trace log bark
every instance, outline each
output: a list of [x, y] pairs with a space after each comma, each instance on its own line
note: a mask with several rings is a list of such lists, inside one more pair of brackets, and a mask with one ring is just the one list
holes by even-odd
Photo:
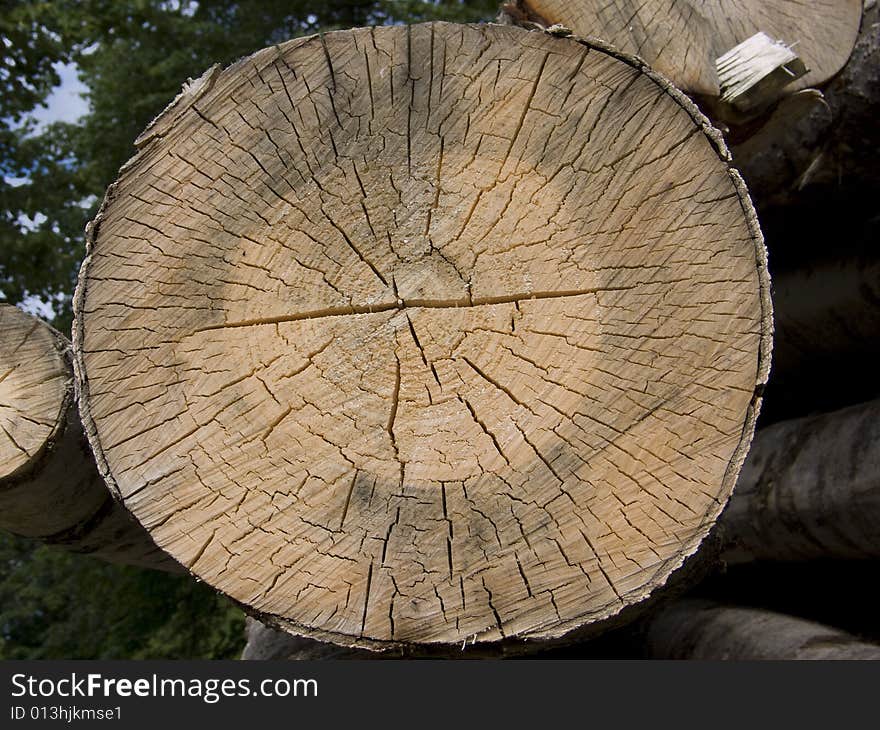
[[726, 606], [707, 601], [689, 599], [672, 603], [650, 619], [646, 635], [646, 647], [649, 657], [659, 659], [730, 660], [880, 660], [880, 646], [862, 640], [846, 632], [809, 621], [759, 609]]
[[[724, 132], [737, 166], [742, 173], [759, 210], [796, 203], [813, 189], [818, 199], [808, 204], [828, 203], [821, 195], [844, 188], [860, 195], [868, 185], [875, 191], [880, 187], [880, 147], [875, 120], [880, 93], [880, 10], [876, 4], [853, 0], [831, 3], [814, 3], [793, 12], [790, 3], [747, 3], [731, 8], [717, 4], [699, 5], [683, 0], [659, 8], [646, 3], [557, 0], [520, 0], [504, 5], [502, 19], [537, 29], [558, 22], [580, 35], [601, 37], [627, 52], [638, 53], [692, 97]], [[715, 59], [759, 31], [792, 46], [811, 72], [762, 98], [762, 107], [746, 114], [721, 101]], [[794, 93], [808, 89], [806, 96]]]
[[833, 125], [834, 112], [822, 93], [815, 89], [805, 89], [782, 99], [753, 133], [750, 129], [744, 141], [731, 145], [735, 162], [759, 207], [790, 197], [806, 182]]
[[[763, 426], [820, 412], [829, 412], [880, 397], [880, 387], [876, 375], [876, 363], [880, 355], [880, 268], [875, 249], [880, 227], [880, 218], [862, 226], [856, 209], [850, 219], [839, 208], [835, 218], [851, 221], [844, 230], [828, 221], [814, 220], [811, 228], [807, 222], [785, 229], [783, 215], [767, 218], [768, 238], [779, 243], [778, 235], [787, 236], [789, 246], [780, 245], [775, 248], [774, 297], [775, 336], [773, 373], [766, 390], [760, 419]], [[843, 239], [833, 252], [815, 253], [827, 244], [828, 234]]]
[[716, 98], [721, 92], [715, 60], [759, 31], [793, 46], [810, 71], [780, 92], [786, 93], [823, 84], [842, 68], [854, 47], [862, 13], [863, 0], [844, 0], [817, 3], [747, 0], [735, 4], [705, 3], [688, 0], [675, 0], [659, 7], [655, 4], [628, 0], [518, 0], [505, 4], [503, 12], [514, 22], [532, 22], [545, 26], [561, 24], [580, 36], [601, 38], [626, 53], [637, 54], [687, 93]]
[[69, 344], [62, 335], [44, 323], [9, 305], [0, 305], [0, 483], [0, 529], [114, 562], [173, 571], [180, 567], [157, 547], [148, 534], [111, 496], [96, 469], [74, 405], [74, 384]]
[[730, 493], [749, 442], [769, 363], [770, 309], [763, 243], [747, 196], [719, 138], [693, 104], [639, 62], [596, 44], [497, 26], [433, 25], [341, 31], [268, 48], [223, 71], [213, 70], [179, 98], [141, 140], [139, 154], [124, 167], [93, 224], [75, 301], [75, 348], [83, 417], [102, 475], [157, 541], [193, 573], [275, 625], [312, 638], [371, 648], [525, 644], [594, 629], [652, 594], [699, 547]]
[[880, 400], [831, 413], [779, 423], [757, 432], [733, 496], [721, 518], [722, 535], [729, 545], [722, 556], [730, 563], [756, 559], [782, 561], [817, 558], [880, 559]]
[[[839, 377], [846, 377], [847, 364], [875, 360], [880, 353], [880, 260], [855, 255], [850, 257], [820, 261], [774, 276], [773, 288], [775, 322], [774, 381], [795, 380], [818, 371], [826, 376], [837, 369]], [[875, 234], [880, 231], [880, 226], [874, 225]]]
[[350, 648], [293, 635], [285, 631], [274, 629], [249, 616], [246, 622], [246, 644], [241, 656], [241, 660], [288, 660], [299, 661], [308, 660], [371, 659], [379, 657], [386, 658], [386, 654], [363, 649]]
[[841, 72], [822, 92], [834, 115], [834, 125], [812, 167], [798, 183], [799, 188], [847, 187], [854, 190], [860, 187], [871, 186], [875, 192], [880, 186], [880, 135], [876, 121], [876, 112], [880, 99], [880, 7], [875, 3], [865, 14], [858, 40], [848, 61]]

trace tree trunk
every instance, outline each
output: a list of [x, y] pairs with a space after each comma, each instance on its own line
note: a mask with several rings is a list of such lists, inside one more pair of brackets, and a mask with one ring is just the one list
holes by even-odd
[[74, 405], [73, 377], [68, 343], [60, 334], [47, 325], [12, 306], [0, 304], [0, 500], [0, 527], [10, 532], [111, 561], [165, 570], [180, 570], [179, 566], [157, 547], [148, 534], [111, 496], [97, 472]]
[[785, 561], [818, 558], [880, 558], [880, 400], [832, 413], [779, 423], [758, 431], [732, 498], [720, 521], [728, 547], [723, 557], [731, 563], [754, 559]]
[[650, 657], [659, 659], [730, 660], [851, 660], [880, 659], [880, 646], [865, 642], [848, 633], [809, 621], [764, 610], [724, 606], [707, 601], [683, 600], [671, 604], [650, 619], [646, 636], [646, 646]]
[[757, 127], [757, 131], [749, 130], [744, 141], [731, 145], [734, 162], [748, 184], [750, 193], [760, 209], [774, 202], [788, 202], [807, 179], [826, 140], [834, 120], [834, 112], [822, 92], [815, 89], [804, 89], [782, 99]]
[[[872, 2], [864, 12], [862, 0], [805, 4], [792, 13], [785, 2], [744, 2], [732, 7], [716, 3], [695, 7], [693, 0], [677, 0], [658, 9], [654, 4], [616, 0], [610, 3], [597, 0], [516, 0], [505, 4], [500, 19], [533, 28], [561, 24], [580, 36], [601, 38], [626, 52], [638, 54], [694, 99], [725, 133], [737, 168], [741, 171], [760, 212], [774, 205], [791, 205], [803, 200], [803, 193], [812, 188], [817, 196], [844, 187], [858, 194], [868, 186], [877, 190], [880, 142], [875, 121], [880, 92], [880, 9]], [[762, 98], [765, 105], [745, 114], [722, 101], [717, 59], [759, 31], [792, 47], [810, 71]]]
[[767, 212], [761, 220], [768, 242], [772, 242], [774, 315], [775, 325], [773, 372], [765, 392], [761, 418], [762, 426], [819, 412], [829, 412], [880, 397], [880, 382], [876, 376], [876, 363], [880, 355], [880, 261], [876, 245], [880, 231], [880, 210], [867, 199], [852, 197], [842, 207], [840, 197]]
[[369, 659], [387, 656], [369, 650], [343, 647], [331, 643], [321, 642], [293, 635], [285, 631], [276, 630], [250, 617], [246, 620], [246, 644], [241, 656], [241, 660], [315, 660], [338, 659]]
[[750, 203], [721, 143], [694, 106], [640, 63], [600, 46], [506, 27], [436, 24], [346, 31], [290, 41], [205, 76], [174, 103], [142, 139], [139, 154], [124, 167], [92, 227], [76, 298], [75, 348], [83, 417], [99, 466], [115, 493], [161, 545], [193, 573], [273, 623], [312, 638], [371, 648], [523, 644], [591, 631], [652, 594], [699, 547], [727, 499], [746, 451], [769, 364], [770, 308], [763, 246]]

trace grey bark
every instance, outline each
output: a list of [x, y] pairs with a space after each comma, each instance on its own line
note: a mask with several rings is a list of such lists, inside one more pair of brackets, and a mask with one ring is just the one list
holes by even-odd
[[776, 275], [773, 280], [775, 331], [773, 381], [799, 380], [807, 373], [847, 359], [874, 357], [880, 353], [880, 260], [866, 260], [861, 257], [849, 257], [814, 264]]
[[270, 627], [253, 618], [249, 617], [246, 622], [246, 644], [241, 656], [242, 660], [295, 660], [387, 658], [387, 655], [360, 649], [353, 649], [296, 636]]
[[[847, 63], [838, 75], [822, 88], [823, 103], [808, 106], [784, 100], [778, 108], [782, 115], [788, 106], [792, 111], [787, 120], [771, 119], [770, 129], [755, 132], [754, 139], [746, 139], [755, 129], [733, 130], [731, 139], [734, 164], [741, 170], [758, 209], [773, 205], [785, 205], [796, 202], [806, 188], [829, 189], [875, 187], [880, 184], [880, 128], [876, 123], [877, 106], [880, 101], [880, 8], [875, 3], [864, 15], [856, 45]], [[736, 140], [737, 136], [745, 140], [739, 145]]]
[[710, 602], [690, 599], [669, 604], [651, 619], [646, 634], [646, 650], [649, 657], [661, 659], [728, 660], [833, 660], [880, 659], [880, 647], [840, 630], [809, 621], [765, 610], [725, 606]]
[[731, 563], [756, 559], [781, 561], [820, 558], [880, 558], [880, 399], [831, 413], [777, 423], [757, 433], [730, 502], [718, 524], [727, 545], [723, 557]]

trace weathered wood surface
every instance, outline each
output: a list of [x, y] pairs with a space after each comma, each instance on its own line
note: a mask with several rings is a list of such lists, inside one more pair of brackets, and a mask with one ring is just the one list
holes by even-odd
[[821, 95], [816, 91], [785, 98], [769, 117], [743, 129], [733, 129], [730, 138], [735, 163], [746, 179], [751, 193], [761, 211], [771, 206], [816, 205], [835, 206], [828, 198], [829, 193], [851, 197], [866, 196], [866, 211], [870, 214], [870, 201], [880, 193], [880, 126], [876, 123], [877, 109], [880, 104], [880, 8], [876, 4], [865, 13], [857, 41], [847, 62], [838, 75], [823, 87]]
[[770, 309], [763, 247], [750, 203], [719, 139], [693, 105], [638, 63], [591, 44], [504, 27], [437, 24], [347, 31], [291, 41], [209, 74], [166, 111], [121, 173], [93, 226], [76, 298], [75, 344], [84, 420], [100, 468], [114, 491], [157, 541], [194, 574], [292, 632], [347, 645], [380, 647], [550, 640], [607, 620], [649, 595], [696, 550], [726, 501], [747, 448], [769, 363]]
[[743, 41], [716, 59], [716, 67], [721, 95], [719, 100], [742, 113], [757, 114], [789, 91], [788, 87], [808, 72], [807, 68], [791, 47], [783, 41], [771, 38], [761, 31]]
[[174, 571], [181, 568], [156, 546], [146, 531], [113, 499], [96, 469], [74, 405], [74, 384], [68, 343], [63, 336], [41, 321], [10, 305], [0, 304], [0, 529], [114, 562]]

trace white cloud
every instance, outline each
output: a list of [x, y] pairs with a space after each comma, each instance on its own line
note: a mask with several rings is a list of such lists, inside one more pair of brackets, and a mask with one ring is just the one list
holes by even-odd
[[58, 121], [69, 122], [74, 122], [88, 112], [88, 104], [82, 95], [87, 91], [87, 87], [80, 81], [76, 65], [56, 63], [54, 67], [61, 79], [60, 85], [55, 87], [46, 100], [46, 106], [34, 108], [30, 116], [38, 123], [38, 129], [50, 123]]

